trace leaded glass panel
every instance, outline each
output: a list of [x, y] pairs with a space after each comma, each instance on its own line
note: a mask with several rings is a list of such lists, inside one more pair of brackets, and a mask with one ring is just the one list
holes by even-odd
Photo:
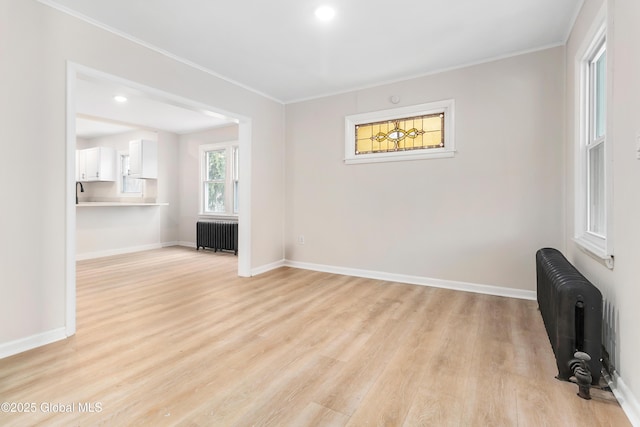
[[355, 148], [355, 154], [364, 154], [425, 149], [440, 148], [444, 147], [444, 113], [437, 113], [425, 115], [356, 125], [355, 134], [356, 141]]

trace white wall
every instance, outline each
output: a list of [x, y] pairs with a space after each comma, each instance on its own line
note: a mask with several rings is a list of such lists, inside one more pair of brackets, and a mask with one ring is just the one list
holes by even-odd
[[[567, 189], [566, 210], [566, 228], [567, 256], [587, 278], [602, 291], [608, 313], [605, 319], [605, 344], [620, 377], [618, 384], [619, 391], [624, 394], [625, 410], [633, 410], [628, 415], [640, 426], [640, 367], [638, 363], [640, 351], [640, 334], [637, 327], [640, 322], [638, 272], [640, 256], [640, 161], [635, 158], [637, 146], [636, 137], [640, 130], [640, 29], [637, 24], [640, 20], [640, 3], [636, 0], [586, 0], [568, 41], [566, 50], [567, 112], [567, 124], [565, 181]], [[610, 86], [614, 89], [608, 101], [608, 113], [607, 142], [613, 145], [613, 237], [615, 264], [613, 270], [608, 269], [604, 264], [579, 249], [572, 240], [574, 229], [574, 209], [573, 202], [575, 163], [576, 89], [576, 56], [599, 10], [604, 4], [607, 8], [607, 50]]]
[[110, 147], [118, 151], [128, 151], [129, 141], [137, 139], [150, 139], [158, 142], [158, 180], [145, 180], [144, 187], [144, 194], [142, 198], [121, 198], [118, 193], [118, 182], [84, 182], [85, 193], [79, 193], [79, 201], [157, 202], [170, 204], [166, 206], [130, 207], [80, 207], [76, 209], [76, 249], [77, 259], [84, 259], [164, 246], [178, 243], [180, 201], [178, 189], [179, 174], [178, 147], [178, 134], [140, 130], [121, 134], [89, 139], [78, 139], [76, 148], [103, 147]]
[[[286, 181], [287, 185], [286, 258], [291, 261], [406, 275], [532, 291], [535, 287], [535, 250], [545, 246], [562, 247], [563, 190], [562, 183], [563, 147], [563, 47], [542, 51], [402, 82], [295, 104], [287, 105]], [[354, 165], [344, 165], [344, 117], [351, 114], [392, 108], [389, 97], [400, 96], [399, 106], [418, 104], [451, 98], [455, 99], [455, 158]], [[298, 235], [305, 235], [305, 245], [297, 244]]]
[[200, 177], [201, 162], [199, 152], [199, 146], [207, 144], [238, 140], [238, 125], [233, 125], [190, 134], [180, 135], [179, 140], [179, 151], [180, 177], [179, 181], [180, 195], [179, 241], [183, 245], [196, 247], [196, 224], [200, 207], [200, 194], [198, 190], [201, 186]]
[[162, 245], [178, 244], [179, 239], [180, 197], [179, 182], [181, 171], [179, 167], [179, 139], [178, 135], [168, 132], [158, 132], [158, 178], [155, 182], [157, 186], [156, 191], [157, 198], [156, 201], [160, 203], [169, 203], [169, 206], [162, 206], [159, 208], [160, 212], [160, 240]]
[[69, 61], [249, 118], [252, 124], [251, 210], [261, 213], [251, 215], [252, 242], [251, 267], [259, 267], [282, 259], [283, 249], [282, 241], [284, 196], [283, 165], [283, 105], [164, 56], [32, 0], [0, 0], [0, 97], [1, 137], [3, 151], [1, 188], [3, 196], [1, 254], [2, 279], [0, 283], [0, 355], [58, 337], [65, 325], [65, 291], [66, 267], [65, 242], [66, 194], [75, 190], [68, 188], [66, 177], [66, 70]]
[[161, 210], [164, 206], [119, 206], [117, 207], [81, 207], [77, 209], [76, 224], [77, 260], [81, 260], [152, 249], [163, 247], [161, 239]]
[[[52, 142], [42, 128], [52, 124], [47, 118], [45, 105], [38, 101], [47, 90], [42, 75], [45, 61], [39, 15], [25, 14], [24, 9], [33, 9], [33, 4], [25, 5], [21, 2], [0, 0], [0, 145], [2, 152], [0, 159], [0, 182], [2, 197], [2, 207], [0, 211], [0, 294], [0, 344], [61, 326], [64, 313], [59, 293], [64, 293], [61, 265], [53, 269], [58, 276], [56, 281], [45, 280], [45, 273], [46, 253], [53, 248], [42, 245], [42, 237], [51, 217], [45, 215], [43, 207], [52, 199], [46, 193], [49, 189], [46, 146]], [[58, 241], [57, 251], [63, 253], [64, 242]], [[64, 135], [58, 144], [64, 153]], [[64, 222], [54, 222], [58, 228], [64, 228]], [[64, 116], [60, 125], [64, 129]]]

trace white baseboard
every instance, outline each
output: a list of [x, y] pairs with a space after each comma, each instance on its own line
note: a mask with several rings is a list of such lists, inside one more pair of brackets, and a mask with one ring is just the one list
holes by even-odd
[[285, 266], [286, 261], [283, 259], [278, 261], [259, 267], [255, 268], [251, 270], [251, 275], [253, 276], [261, 274], [281, 267]]
[[5, 343], [0, 343], [0, 359], [7, 357], [48, 344], [67, 338], [65, 326], [56, 329]]
[[170, 246], [173, 244], [169, 244], [158, 243], [154, 244], [131, 247], [121, 248], [110, 250], [93, 252], [85, 253], [79, 253], [75, 256], [77, 261], [104, 257], [124, 254], [143, 251], [162, 248], [166, 246]]
[[[488, 285], [430, 278], [424, 277], [342, 267], [300, 262], [283, 259], [266, 265], [254, 268], [250, 271], [252, 276], [258, 275], [284, 266], [323, 272], [382, 280], [463, 291], [498, 296], [530, 300], [537, 300], [536, 291], [531, 291]], [[108, 251], [78, 254], [76, 260], [82, 260], [129, 253], [176, 245], [195, 248], [196, 243], [180, 241], [143, 246], [124, 248]]]
[[463, 291], [491, 295], [530, 300], [536, 300], [537, 296], [535, 291], [531, 291], [465, 282], [454, 281], [407, 275], [383, 272], [357, 269], [291, 261], [285, 259], [284, 266], [345, 275], [411, 284]]
[[615, 371], [612, 377], [607, 377], [610, 386], [616, 398], [630, 422], [635, 427], [640, 427], [640, 404], [637, 399], [626, 385], [620, 376]]

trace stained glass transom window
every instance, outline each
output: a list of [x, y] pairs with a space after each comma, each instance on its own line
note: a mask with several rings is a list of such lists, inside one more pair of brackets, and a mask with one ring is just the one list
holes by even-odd
[[345, 116], [345, 164], [352, 164], [445, 158], [455, 156], [454, 119], [455, 100], [449, 99], [421, 104], [374, 111]]
[[412, 117], [355, 125], [355, 154], [381, 153], [436, 148], [443, 148], [445, 143], [444, 132], [444, 113], [437, 113]]

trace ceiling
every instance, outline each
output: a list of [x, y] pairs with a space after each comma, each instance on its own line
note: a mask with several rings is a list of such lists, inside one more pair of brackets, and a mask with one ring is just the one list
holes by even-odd
[[[564, 43], [583, 0], [275, 0], [267, 1], [245, 0], [152, 0], [39, 0], [44, 3], [108, 29], [285, 103], [337, 93], [390, 81], [394, 81]], [[337, 14], [332, 22], [319, 22], [313, 14], [316, 7], [324, 3], [334, 6]]]
[[[138, 89], [102, 80], [79, 78], [76, 82], [76, 136], [89, 139], [107, 135], [122, 133], [138, 129], [162, 130], [178, 134], [190, 133], [221, 126], [225, 126], [235, 122], [217, 115], [173, 104], [166, 100], [155, 97]], [[119, 103], [114, 100], [115, 95], [126, 96], [127, 102]]]
[[[418, 76], [564, 43], [583, 0], [279, 0], [264, 1], [180, 0], [39, 0], [47, 4], [257, 92], [284, 103], [313, 98]], [[315, 18], [314, 11], [322, 2], [334, 6], [336, 14], [334, 21], [321, 22]]]

